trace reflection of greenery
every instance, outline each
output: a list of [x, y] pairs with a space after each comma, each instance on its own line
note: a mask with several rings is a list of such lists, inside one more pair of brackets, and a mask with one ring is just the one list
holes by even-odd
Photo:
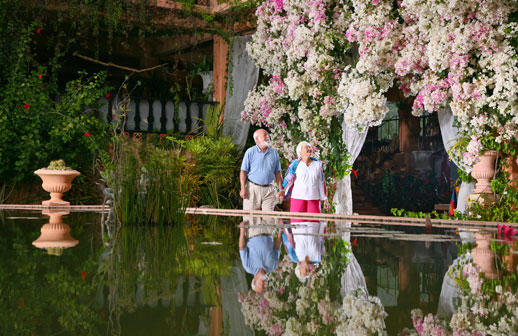
[[[41, 250], [33, 247], [30, 243], [39, 236], [39, 226], [17, 225], [13, 222], [8, 221], [0, 227], [0, 252], [2, 256], [0, 260], [0, 319], [0, 335], [29, 335], [33, 334], [44, 335], [62, 334], [67, 335], [101, 335], [105, 327], [101, 312], [94, 309], [92, 299], [94, 291], [93, 276], [95, 267], [94, 262], [97, 257], [90, 249], [73, 248], [65, 250], [61, 257], [47, 255], [45, 250]], [[87, 240], [81, 226], [73, 225], [72, 216], [65, 221], [72, 225], [74, 236], [82, 241]], [[27, 227], [32, 231], [28, 234]]]
[[202, 241], [228, 243], [231, 239], [227, 226], [218, 226], [214, 228], [201, 224], [187, 224], [183, 226], [156, 226], [152, 227], [138, 226], [122, 226], [112, 238], [107, 240], [109, 249], [104, 252], [100, 271], [103, 284], [110, 288], [108, 297], [110, 313], [118, 320], [122, 314], [132, 312], [141, 306], [154, 303], [160, 299], [169, 300], [175, 299], [179, 279], [180, 274], [186, 276], [195, 283], [195, 291], [201, 292], [204, 305], [215, 306], [219, 304], [218, 290], [220, 276], [228, 275], [236, 252], [226, 244], [220, 245], [203, 245]]

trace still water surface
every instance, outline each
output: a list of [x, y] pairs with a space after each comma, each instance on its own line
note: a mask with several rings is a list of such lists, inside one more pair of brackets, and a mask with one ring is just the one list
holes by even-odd
[[[94, 213], [77, 213], [50, 215], [39, 212], [5, 212], [0, 212], [0, 299], [0, 335], [242, 335], [265, 334], [260, 330], [253, 330], [245, 324], [245, 315], [238, 297], [254, 297], [254, 293], [250, 292], [251, 274], [247, 274], [242, 266], [238, 246], [239, 230], [236, 218], [190, 217], [184, 227], [161, 227], [149, 228], [127, 227], [120, 230], [101, 225], [101, 215]], [[413, 229], [412, 236], [365, 231], [353, 232], [351, 237], [353, 257], [345, 257], [335, 250], [342, 242], [341, 234], [316, 237], [324, 243], [321, 265], [327, 265], [342, 272], [347, 258], [356, 258], [359, 269], [354, 273], [363, 277], [369, 295], [379, 298], [387, 315], [385, 321], [388, 334], [395, 335], [405, 327], [411, 327], [410, 310], [420, 308], [426, 313], [436, 313], [444, 275], [459, 250], [454, 240], [422, 241], [425, 234], [418, 229]], [[319, 291], [329, 292], [332, 300], [343, 288], [343, 276], [330, 272]], [[282, 244], [278, 276], [288, 277], [291, 263]], [[288, 287], [301, 285], [291, 279], [285, 293], [298, 293]], [[453, 237], [452, 233], [442, 231], [443, 237]], [[68, 244], [66, 250], [54, 246]], [[62, 243], [51, 243], [59, 239]]]

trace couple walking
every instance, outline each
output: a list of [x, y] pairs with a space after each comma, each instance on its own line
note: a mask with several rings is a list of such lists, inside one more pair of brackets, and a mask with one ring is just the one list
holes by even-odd
[[[285, 199], [290, 201], [290, 212], [299, 212], [320, 213], [322, 200], [326, 211], [329, 207], [325, 181], [321, 160], [311, 157], [312, 149], [310, 144], [304, 141], [298, 144], [296, 150], [298, 158], [292, 161], [287, 170], [284, 180], [282, 180], [280, 159], [277, 151], [270, 146], [268, 131], [259, 128], [253, 135], [256, 145], [246, 151], [241, 167], [240, 176], [240, 195], [243, 199], [243, 210], [254, 210], [273, 211], [277, 197], [282, 203]], [[277, 266], [280, 254], [282, 231], [280, 229], [275, 239], [271, 238], [272, 228], [267, 226], [256, 227], [261, 218], [248, 218], [248, 243], [245, 238], [246, 232], [245, 228], [240, 229], [239, 249], [243, 266], [248, 273], [253, 274], [252, 289], [258, 292], [264, 292], [266, 273], [273, 271]], [[294, 247], [296, 256], [298, 276], [304, 278], [309, 273], [309, 263], [317, 261], [313, 250], [317, 248], [306, 237], [295, 235]], [[290, 219], [291, 223], [311, 222], [320, 223], [317, 221], [311, 221], [299, 219]], [[309, 225], [309, 231], [313, 231], [315, 224]], [[272, 183], [274, 180], [277, 185], [278, 193]]]

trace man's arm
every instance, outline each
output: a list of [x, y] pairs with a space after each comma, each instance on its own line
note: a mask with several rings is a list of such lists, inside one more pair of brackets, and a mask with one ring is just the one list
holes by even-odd
[[247, 199], [248, 197], [246, 190], [246, 186], [247, 176], [248, 172], [244, 170], [240, 170], [240, 183], [241, 187], [240, 191], [240, 195], [243, 199]]
[[239, 245], [239, 250], [244, 250], [246, 247], [245, 233], [246, 229], [244, 228], [240, 228]]
[[274, 249], [279, 250], [282, 242], [282, 236], [283, 230], [281, 229], [279, 229], [278, 233], [275, 239], [274, 245]]

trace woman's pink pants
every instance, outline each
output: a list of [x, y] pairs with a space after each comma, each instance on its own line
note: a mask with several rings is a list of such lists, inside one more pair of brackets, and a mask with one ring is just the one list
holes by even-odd
[[[317, 213], [321, 213], [320, 204], [320, 200], [304, 200], [292, 198], [290, 200], [290, 212], [298, 212]], [[312, 222], [320, 222], [317, 220], [299, 219], [291, 218], [289, 223]]]

